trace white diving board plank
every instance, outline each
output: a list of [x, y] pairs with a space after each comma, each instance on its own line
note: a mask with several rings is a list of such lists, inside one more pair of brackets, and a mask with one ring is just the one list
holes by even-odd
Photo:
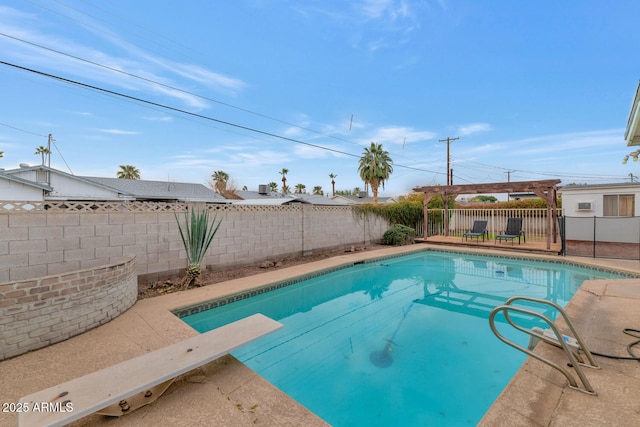
[[[221, 357], [282, 327], [282, 324], [261, 314], [255, 314], [248, 317], [176, 343], [58, 385], [21, 398], [19, 402], [28, 408], [28, 412], [19, 412], [19, 426], [61, 426], [91, 414], [172, 379]], [[42, 412], [43, 407], [48, 410]]]

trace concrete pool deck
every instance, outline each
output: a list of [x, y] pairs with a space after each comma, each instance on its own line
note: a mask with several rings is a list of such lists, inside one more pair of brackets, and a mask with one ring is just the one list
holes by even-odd
[[[308, 273], [370, 258], [407, 253], [421, 249], [446, 250], [446, 247], [422, 244], [367, 252], [357, 252], [187, 291], [138, 301], [131, 309], [107, 324], [55, 345], [0, 362], [0, 402], [16, 402], [21, 397], [182, 340], [197, 333], [173, 315], [170, 311]], [[118, 419], [93, 415], [74, 422], [74, 426], [114, 425], [139, 426], [157, 425], [284, 426], [327, 426], [325, 422], [280, 391], [231, 356], [226, 356], [182, 377], [156, 402]], [[537, 426], [556, 425], [640, 425], [640, 366], [639, 362], [610, 360], [596, 357], [604, 369], [585, 372], [599, 395], [591, 396], [569, 389], [563, 376], [537, 361], [528, 360], [483, 419], [481, 425]], [[640, 279], [627, 279], [619, 281], [603, 280], [588, 282], [575, 295], [566, 310], [585, 340], [594, 351], [626, 355], [625, 346], [635, 339], [621, 333], [624, 327], [640, 329]], [[640, 262], [583, 258], [565, 258], [580, 264], [613, 268], [640, 274]], [[0, 426], [17, 426], [17, 414], [0, 413]], [[536, 350], [555, 358], [555, 348], [540, 344]], [[482, 253], [517, 256], [522, 254], [483, 248]], [[480, 252], [473, 249], [453, 249], [471, 253]], [[550, 259], [548, 256], [532, 255], [531, 258]]]

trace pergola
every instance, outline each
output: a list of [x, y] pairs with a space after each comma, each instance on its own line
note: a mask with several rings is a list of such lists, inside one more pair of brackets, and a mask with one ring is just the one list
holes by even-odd
[[552, 238], [555, 244], [556, 236], [552, 231], [557, 210], [557, 204], [556, 200], [557, 192], [557, 185], [562, 181], [558, 180], [542, 180], [538, 181], [527, 181], [462, 185], [440, 186], [427, 186], [414, 188], [414, 192], [424, 192], [424, 237], [428, 238], [428, 202], [436, 195], [441, 195], [444, 201], [445, 213], [444, 217], [445, 223], [445, 235], [448, 235], [449, 219], [448, 213], [450, 200], [454, 199], [461, 194], [502, 193], [531, 192], [535, 194], [547, 203], [547, 235], [546, 237], [547, 249], [550, 249]]

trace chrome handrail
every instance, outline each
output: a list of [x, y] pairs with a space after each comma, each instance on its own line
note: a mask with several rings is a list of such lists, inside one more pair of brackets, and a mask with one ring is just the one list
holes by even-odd
[[537, 312], [505, 304], [497, 307], [492, 310], [489, 317], [490, 326], [493, 332], [500, 340], [550, 366], [562, 373], [568, 381], [570, 388], [592, 395], [596, 395], [595, 391], [584, 374], [581, 367], [573, 353], [562, 338], [558, 340], [561, 347], [565, 352], [571, 364], [575, 370], [583, 386], [580, 387], [574, 377], [564, 368], [552, 361], [504, 337], [497, 329], [495, 325], [495, 317], [499, 312], [503, 312], [505, 317], [510, 324], [517, 329], [530, 335], [543, 339], [542, 335], [534, 331], [520, 326], [514, 323], [509, 316], [508, 312], [511, 311], [529, 315], [540, 319], [546, 322], [558, 337], [563, 337], [551, 319]]
[[[589, 364], [583, 363], [579, 363], [583, 366], [596, 369], [600, 369], [599, 364], [594, 359], [591, 352], [574, 327], [563, 308], [554, 302], [539, 298], [524, 296], [515, 296], [508, 299], [505, 303], [505, 305], [510, 305], [516, 301], [526, 301], [540, 304], [550, 306], [557, 310], [563, 318], [567, 326], [570, 330], [582, 351], [589, 362]], [[564, 341], [562, 334], [558, 335], [557, 331], [554, 329], [557, 341]], [[505, 312], [505, 317], [509, 314]], [[518, 327], [511, 322], [510, 323], [514, 326]]]

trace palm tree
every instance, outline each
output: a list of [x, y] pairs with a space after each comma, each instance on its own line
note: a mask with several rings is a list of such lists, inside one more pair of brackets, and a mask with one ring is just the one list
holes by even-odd
[[2, 151], [0, 151], [0, 157], [1, 159], [4, 155], [4, 152]]
[[324, 195], [324, 193], [322, 189], [322, 186], [315, 186], [314, 185], [312, 194], [317, 195]]
[[298, 194], [304, 194], [306, 189], [306, 185], [300, 183], [295, 185], [295, 193]]
[[43, 146], [39, 146], [38, 148], [37, 146], [35, 153], [33, 154], [41, 154], [42, 158], [42, 164], [44, 167], [45, 163], [45, 155], [49, 155], [51, 153], [49, 149], [48, 148]]
[[364, 149], [362, 156], [359, 163], [358, 171], [365, 185], [370, 185], [373, 193], [373, 200], [374, 206], [378, 201], [378, 190], [381, 184], [383, 188], [385, 182], [393, 171], [392, 160], [389, 156], [389, 153], [383, 149], [381, 144], [377, 144], [372, 142], [370, 147]]
[[222, 195], [226, 194], [228, 179], [229, 181], [229, 174], [223, 171], [216, 171], [212, 174], [212, 178], [214, 181], [214, 190], [218, 193]]
[[284, 185], [282, 188], [282, 192], [285, 194], [286, 194], [290, 192], [290, 189], [288, 185]]
[[329, 176], [331, 178], [332, 190], [332, 196], [335, 196], [335, 179], [337, 176], [337, 174], [330, 173]]
[[288, 188], [286, 184], [286, 175], [289, 171], [288, 169], [284, 168], [278, 173], [282, 175], [282, 191], [283, 193], [287, 193], [288, 192]]
[[277, 192], [278, 188], [278, 184], [275, 182], [271, 182], [268, 184], [271, 192]]
[[351, 195], [358, 195], [360, 193], [361, 189], [359, 187], [355, 187], [352, 191]]
[[117, 173], [117, 178], [122, 179], [128, 179], [139, 180], [140, 178], [140, 172], [135, 166], [129, 165], [121, 165], [119, 166], [120, 170]]

